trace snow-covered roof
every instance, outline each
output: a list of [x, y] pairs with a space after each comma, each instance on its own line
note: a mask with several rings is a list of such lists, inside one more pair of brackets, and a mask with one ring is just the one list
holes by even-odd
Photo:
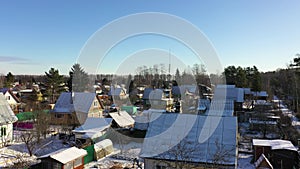
[[98, 150], [101, 149], [105, 148], [106, 147], [114, 145], [113, 144], [111, 140], [109, 139], [105, 139], [95, 144], [94, 145], [94, 149]]
[[213, 100], [211, 103], [209, 111], [207, 111], [208, 116], [209, 115], [220, 116], [233, 116], [234, 108], [234, 104], [233, 100]]
[[152, 100], [160, 100], [164, 97], [163, 96], [164, 93], [162, 89], [156, 89], [152, 91], [151, 91], [149, 95], [149, 99]]
[[16, 103], [20, 103], [20, 101], [16, 96], [11, 89], [7, 88], [1, 88], [0, 91], [0, 93], [3, 93], [3, 95], [7, 95], [7, 94], [11, 96], [12, 98], [13, 99], [14, 99]]
[[96, 95], [95, 93], [79, 92], [65, 92], [61, 93], [56, 103], [52, 112], [61, 113], [73, 113], [75, 110], [75, 112], [88, 113], [94, 100], [96, 99]]
[[162, 100], [164, 97], [164, 89], [158, 89], [146, 88], [144, 91], [143, 95], [143, 99], [148, 100]]
[[96, 134], [104, 130], [105, 129], [110, 127], [112, 120], [111, 118], [100, 118], [88, 117], [85, 122], [84, 124], [79, 127], [75, 128], [72, 132], [77, 133], [83, 133], [87, 136], [85, 137], [91, 138]]
[[177, 95], [183, 95], [187, 92], [196, 94], [195, 93], [197, 92], [198, 88], [196, 85], [183, 85], [179, 86], [173, 86], [172, 89], [172, 94]]
[[119, 111], [117, 112], [112, 112], [108, 114], [113, 118], [113, 119], [120, 127], [124, 127], [133, 126], [134, 124], [134, 119], [125, 111]]
[[0, 125], [2, 124], [6, 124], [16, 122], [18, 120], [11, 108], [9, 104], [2, 93], [0, 93]]
[[264, 154], [262, 154], [259, 158], [254, 164], [256, 168], [260, 167], [260, 166], [264, 160], [268, 165], [269, 167], [267, 169], [271, 168], [272, 169], [273, 169], [273, 167], [269, 160], [266, 158]]
[[228, 88], [226, 89], [231, 88], [235, 88], [237, 86], [233, 85], [225, 85], [219, 84], [215, 87], [218, 88]]
[[109, 92], [108, 95], [113, 96], [120, 96], [123, 90], [124, 93], [126, 93], [125, 89], [124, 89], [120, 87], [111, 87]]
[[272, 150], [277, 150], [282, 149], [286, 150], [297, 151], [297, 149], [291, 142], [291, 141], [286, 140], [282, 140], [278, 139], [272, 140], [258, 139], [254, 139], [252, 140], [253, 146], [266, 146], [271, 147]]
[[233, 100], [237, 102], [244, 102], [244, 89], [240, 88], [235, 88], [235, 85], [217, 85], [217, 87], [215, 89], [214, 95], [214, 99], [223, 100], [226, 98], [226, 100]]
[[65, 164], [76, 159], [84, 156], [87, 155], [87, 151], [83, 149], [80, 149], [76, 147], [72, 147], [70, 148], [54, 152], [47, 155], [45, 155], [39, 158], [51, 157], [50, 158], [54, 159], [59, 162], [63, 164]]
[[[218, 153], [226, 153], [224, 161], [218, 161], [219, 164], [231, 165], [235, 165], [237, 161], [237, 152], [236, 148], [237, 142], [236, 135], [237, 137], [237, 117], [206, 116], [187, 114], [177, 114], [173, 113], [169, 114], [164, 114], [152, 113], [149, 126], [140, 156], [144, 158], [150, 158], [166, 160], [187, 160], [192, 162], [209, 163], [213, 163], [215, 155]], [[189, 157], [184, 156], [180, 157], [177, 156], [178, 151], [181, 151], [181, 154], [185, 154]]]
[[252, 93], [254, 96], [261, 97], [268, 97], [268, 95], [266, 91], [262, 91], [256, 92], [253, 91]]
[[151, 113], [156, 113], [161, 114], [166, 112], [166, 110], [152, 109], [148, 109], [150, 110], [144, 110], [141, 115], [137, 115], [135, 118], [134, 128], [140, 130], [147, 130], [149, 125], [151, 115], [153, 114]]
[[198, 110], [201, 110], [201, 108], [206, 110], [205, 115], [223, 116], [233, 116], [234, 108], [234, 101], [232, 100], [220, 100], [214, 99], [210, 102], [209, 100], [205, 99], [201, 99], [200, 101], [199, 99]]

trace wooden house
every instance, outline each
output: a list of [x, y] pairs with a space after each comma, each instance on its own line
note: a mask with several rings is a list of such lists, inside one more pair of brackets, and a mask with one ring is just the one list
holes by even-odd
[[189, 114], [165, 113], [166, 114], [152, 113], [150, 119], [149, 125], [140, 155], [144, 160], [144, 169], [163, 168], [194, 168], [199, 169], [208, 168], [212, 168], [235, 169], [237, 166], [237, 121], [236, 117], [209, 116], [205, 116]]
[[41, 163], [37, 166], [44, 169], [83, 169], [84, 167], [84, 156], [88, 155], [87, 154], [87, 151], [83, 149], [79, 149], [75, 147], [71, 147], [66, 149], [57, 151], [40, 157], [38, 158], [41, 159]]
[[8, 88], [2, 88], [1, 90], [0, 88], [0, 93], [3, 93], [4, 96], [10, 106], [15, 113], [16, 115], [19, 112], [18, 109], [21, 103], [19, 99], [13, 92], [13, 91]]
[[95, 117], [99, 118], [104, 116], [102, 115], [103, 111], [103, 108], [99, 102], [98, 98], [97, 98], [95, 93], [77, 92], [63, 92], [59, 97], [53, 109], [50, 113], [51, 115], [52, 123], [55, 125], [65, 125], [76, 126], [80, 125], [84, 123], [87, 117]]

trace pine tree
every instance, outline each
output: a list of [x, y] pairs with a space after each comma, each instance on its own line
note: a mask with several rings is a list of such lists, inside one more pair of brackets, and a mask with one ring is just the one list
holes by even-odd
[[175, 75], [175, 81], [178, 83], [176, 84], [181, 84], [181, 77], [179, 69], [177, 67]]
[[52, 68], [47, 72], [44, 73], [46, 74], [45, 76], [46, 82], [45, 87], [46, 85], [47, 95], [51, 97], [51, 103], [55, 103], [56, 99], [57, 99], [61, 92], [65, 91], [64, 81], [64, 77], [61, 75], [60, 75], [58, 70], [53, 68]]
[[76, 92], [83, 92], [88, 90], [88, 88], [89, 80], [88, 75], [80, 65], [80, 64], [77, 63], [73, 65], [70, 72], [69, 73], [70, 78], [69, 79], [68, 83], [69, 91]]
[[7, 88], [12, 87], [12, 83], [13, 85], [15, 78], [14, 80], [14, 76], [10, 71], [5, 77], [5, 87], [9, 87]]

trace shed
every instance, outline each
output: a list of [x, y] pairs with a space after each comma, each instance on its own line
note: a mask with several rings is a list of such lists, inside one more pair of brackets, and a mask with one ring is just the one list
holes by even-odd
[[90, 138], [90, 139], [94, 140], [104, 135], [110, 126], [112, 122], [112, 119], [110, 118], [98, 118], [88, 117], [84, 124], [79, 127], [75, 128], [72, 132], [75, 134], [75, 138], [78, 139], [86, 139]]
[[114, 152], [113, 145], [112, 141], [108, 139], [106, 139], [104, 140], [99, 142], [95, 144], [94, 145], [95, 154], [96, 160], [98, 160]]
[[120, 111], [116, 112], [113, 112], [109, 113], [109, 115], [113, 120], [116, 125], [123, 128], [132, 127], [133, 127], [134, 123], [134, 119], [125, 111]]
[[88, 155], [87, 154], [87, 151], [82, 149], [79, 149], [75, 147], [71, 147], [66, 149], [57, 151], [43, 156], [39, 157], [41, 160], [41, 168], [46, 169], [58, 168], [61, 169], [83, 169], [84, 167], [84, 156]]

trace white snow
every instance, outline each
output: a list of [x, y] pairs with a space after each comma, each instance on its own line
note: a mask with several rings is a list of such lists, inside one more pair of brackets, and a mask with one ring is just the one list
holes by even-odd
[[[136, 157], [138, 159], [141, 150], [142, 144], [143, 143], [140, 143], [132, 141], [127, 144], [113, 144], [114, 146], [114, 153], [113, 153], [107, 157], [101, 159], [97, 161], [95, 161], [85, 165], [84, 167], [87, 168], [96, 168], [105, 169], [110, 168], [114, 166], [118, 166], [123, 167], [121, 168], [127, 167], [131, 168], [133, 165], [133, 161]], [[143, 167], [143, 164], [141, 160], [140, 163]]]

